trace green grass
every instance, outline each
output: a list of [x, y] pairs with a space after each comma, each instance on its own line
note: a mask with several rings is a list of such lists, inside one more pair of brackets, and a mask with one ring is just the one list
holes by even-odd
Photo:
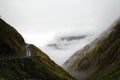
[[0, 77], [0, 80], [5, 80], [5, 79]]
[[[36, 79], [41, 80], [76, 80], [71, 76], [63, 69], [55, 63], [44, 53], [38, 48], [36, 46], [32, 45], [30, 45], [31, 51], [33, 56], [25, 58], [19, 58], [8, 60], [0, 60], [0, 80], [24, 80], [24, 79], [28, 80], [32, 80]], [[1, 19], [0, 20], [0, 59], [3, 58], [8, 58], [17, 56], [18, 57], [25, 53], [25, 49], [26, 43], [25, 44], [24, 40], [20, 34], [12, 27], [6, 23]]]
[[[87, 50], [84, 48], [80, 51], [82, 52], [77, 53], [80, 54], [77, 56], [83, 56], [81, 59], [80, 58], [75, 60], [77, 63], [72, 63], [72, 68], [71, 69], [72, 73], [71, 74], [75, 76], [78, 80], [120, 80], [120, 21], [116, 24], [118, 25], [113, 26], [114, 30], [107, 35], [109, 36], [107, 36], [104, 34], [102, 34], [106, 36], [107, 37], [102, 36], [104, 37], [99, 38], [87, 46], [91, 47], [95, 47], [90, 51], [85, 53], [88, 54], [84, 56], [81, 54], [85, 54], [83, 53]], [[93, 45], [92, 43], [93, 43], [96, 42], [96, 45]], [[69, 66], [68, 64], [68, 68], [71, 67], [71, 65]], [[73, 60], [72, 62], [74, 62]], [[89, 51], [89, 48], [88, 49]]]
[[4, 55], [18, 55], [22, 53], [23, 53], [25, 44], [24, 40], [20, 34], [12, 27], [8, 24], [6, 23], [1, 19], [0, 20], [0, 53]]

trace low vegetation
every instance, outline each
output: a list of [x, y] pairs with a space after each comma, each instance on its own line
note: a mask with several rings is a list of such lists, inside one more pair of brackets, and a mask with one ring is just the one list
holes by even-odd
[[55, 63], [45, 54], [39, 49], [36, 46], [32, 45], [28, 46], [32, 49], [30, 50], [32, 54], [32, 55], [28, 57], [24, 57], [26, 56], [26, 50], [25, 46], [27, 45], [22, 37], [14, 28], [7, 24], [1, 19], [0, 20], [0, 80], [77, 80], [71, 76], [63, 69]]
[[[79, 80], [120, 80], [120, 20], [116, 22], [118, 23], [113, 25], [115, 26], [110, 27], [107, 31], [106, 31], [98, 38], [92, 42], [93, 43], [87, 45], [86, 47], [79, 51], [74, 55], [64, 64], [64, 68], [69, 72], [75, 77]], [[75, 62], [77, 63], [74, 63]]]

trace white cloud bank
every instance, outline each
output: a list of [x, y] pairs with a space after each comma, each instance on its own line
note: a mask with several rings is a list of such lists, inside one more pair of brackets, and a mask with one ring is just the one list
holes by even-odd
[[[6, 21], [17, 29], [23, 36], [27, 42], [32, 43], [36, 45], [41, 47], [48, 43], [51, 40], [55, 38], [56, 33], [72, 32], [76, 31], [82, 33], [87, 32], [95, 34], [94, 37], [98, 35], [99, 34], [111, 24], [114, 20], [120, 16], [120, 0], [0, 0], [0, 16]], [[50, 58], [57, 57], [56, 62], [58, 62], [62, 63], [61, 61], [65, 60], [67, 58], [64, 58], [66, 54], [71, 53], [70, 55], [72, 54], [72, 50], [71, 52], [67, 51], [66, 52], [54, 51], [55, 54], [60, 53], [64, 53], [60, 55], [62, 56], [61, 57], [53, 55], [52, 53], [46, 53], [52, 57]], [[49, 49], [45, 49], [44, 51], [50, 52]]]
[[46, 46], [42, 47], [41, 49], [50, 56], [50, 58], [54, 60], [57, 64], [61, 65], [75, 52], [86, 45], [87, 44], [91, 42], [91, 41], [95, 39], [96, 35], [95, 33], [96, 33], [95, 31], [91, 32], [92, 31], [88, 32], [82, 32], [72, 31], [68, 33], [60, 33], [55, 36], [52, 40], [48, 42]]

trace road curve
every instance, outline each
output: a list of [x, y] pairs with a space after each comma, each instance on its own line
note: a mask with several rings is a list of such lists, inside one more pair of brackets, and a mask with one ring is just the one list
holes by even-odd
[[0, 60], [5, 60], [18, 59], [22, 59], [30, 57], [34, 57], [36, 55], [33, 55], [31, 47], [31, 44], [28, 44], [25, 46], [26, 50], [23, 56], [10, 57], [8, 57], [0, 58]]

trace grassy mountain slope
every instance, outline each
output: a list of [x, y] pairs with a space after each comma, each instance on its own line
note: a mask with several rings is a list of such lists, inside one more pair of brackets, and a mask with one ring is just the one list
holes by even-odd
[[20, 34], [18, 33], [17, 32], [17, 31], [8, 24], [6, 23], [1, 19], [0, 20], [0, 55], [9, 56], [14, 56], [19, 54], [19, 55], [24, 52], [24, 48], [25, 44], [24, 40]]
[[120, 80], [120, 19], [116, 21], [108, 30], [103, 33], [95, 40], [90, 44], [89, 44], [81, 50], [77, 52], [64, 64], [64, 68], [79, 80]]
[[26, 50], [25, 46], [27, 45], [24, 41], [24, 40], [20, 34], [13, 28], [9, 25], [5, 23], [1, 18], [0, 20], [0, 80], [33, 80], [75, 80], [74, 78], [69, 75], [66, 71], [56, 64], [45, 54], [39, 49], [35, 46], [34, 45], [30, 45], [31, 50], [32, 52], [32, 56], [28, 57], [23, 57], [26, 56]]

